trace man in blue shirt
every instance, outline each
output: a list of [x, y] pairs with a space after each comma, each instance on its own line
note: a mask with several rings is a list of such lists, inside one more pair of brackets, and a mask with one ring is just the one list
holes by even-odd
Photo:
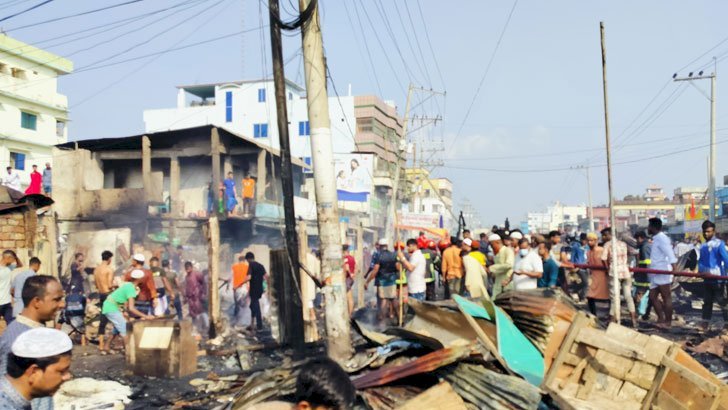
[[[700, 248], [699, 252], [698, 269], [700, 273], [722, 276], [726, 276], [726, 267], [728, 267], [728, 254], [725, 243], [716, 237], [715, 226], [713, 222], [706, 220], [702, 225], [703, 235], [706, 241]], [[703, 328], [707, 329], [711, 320], [713, 307], [714, 302], [718, 303], [722, 311], [724, 322], [728, 323], [728, 299], [726, 296], [726, 287], [724, 281], [718, 281], [714, 279], [706, 279], [704, 282], [705, 289], [704, 296], [704, 301], [702, 309]]]
[[[587, 264], [586, 251], [588, 248], [586, 233], [581, 233], [578, 241], [572, 241], [571, 246], [571, 262], [574, 264]], [[581, 283], [579, 287], [578, 293], [580, 301], [586, 300], [586, 295], [589, 283], [588, 278], [588, 274], [587, 269], [577, 268], [576, 272], [580, 279]]]
[[235, 208], [237, 204], [237, 196], [235, 184], [235, 181], [233, 177], [233, 172], [228, 172], [227, 177], [223, 182], [225, 190], [225, 205], [228, 215], [228, 216], [232, 216]]
[[548, 242], [538, 244], [538, 253], [543, 261], [543, 275], [538, 279], [537, 284], [538, 288], [555, 288], [557, 285], [557, 281], [559, 273], [559, 266], [550, 255], [551, 247], [551, 243]]

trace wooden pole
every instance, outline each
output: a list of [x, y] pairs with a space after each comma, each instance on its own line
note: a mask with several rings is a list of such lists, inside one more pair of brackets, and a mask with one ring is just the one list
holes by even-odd
[[145, 202], [148, 202], [151, 197], [152, 193], [151, 178], [151, 145], [150, 140], [148, 136], [144, 135], [142, 138], [142, 171], [143, 185], [145, 197]]
[[364, 307], [364, 274], [367, 267], [364, 266], [363, 255], [363, 227], [361, 222], [357, 225], [355, 258], [357, 269], [356, 275], [357, 281], [356, 279], [357, 302], [356, 307], [360, 308]]
[[616, 244], [617, 240], [614, 209], [613, 184], [612, 171], [610, 134], [608, 110], [607, 78], [606, 65], [606, 59], [605, 36], [604, 23], [600, 22], [601, 51], [602, 59], [603, 87], [603, 97], [605, 125], [606, 151], [610, 217], [610, 228], [612, 237], [611, 248], [610, 274], [612, 278], [613, 293], [612, 304], [614, 311], [614, 318], [619, 324], [621, 315], [620, 282], [615, 270], [617, 255], [616, 252], [617, 248]]
[[220, 141], [218, 129], [214, 126], [211, 131], [211, 146], [212, 168], [212, 188], [213, 210], [210, 216], [219, 214], [219, 203], [220, 199], [219, 188], [221, 180], [220, 157]]
[[208, 223], [209, 265], [209, 302], [208, 306], [210, 319], [209, 336], [211, 339], [216, 337], [218, 332], [221, 331], [219, 290], [218, 285], [219, 281], [220, 267], [219, 257], [220, 237], [219, 224], [217, 216], [211, 216]]

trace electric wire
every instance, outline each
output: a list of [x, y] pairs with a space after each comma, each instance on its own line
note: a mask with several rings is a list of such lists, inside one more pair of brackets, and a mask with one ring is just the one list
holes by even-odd
[[38, 22], [12, 28], [4, 31], [7, 32], [11, 32], [34, 27], [54, 22], [60, 21], [85, 15], [87, 15], [116, 8], [144, 1], [145, 0], [130, 0], [125, 2], [114, 4], [100, 8], [87, 11], [64, 16], [50, 19]]
[[17, 12], [3, 18], [0, 18], [0, 22], [2, 22], [10, 19], [24, 14], [40, 7], [49, 3], [53, 1], [54, 0], [46, 0], [42, 2], [24, 10]]
[[[371, 74], [374, 78], [377, 88], [379, 95], [383, 95], [381, 84], [377, 75], [376, 68], [374, 64], [372, 56], [367, 41], [363, 40], [365, 50], [368, 57], [368, 61], [371, 68], [371, 70], [366, 70], [368, 75]], [[347, 0], [342, 1], [351, 29], [353, 34], [358, 48], [362, 48], [361, 47], [349, 9], [347, 5]], [[365, 40], [365, 38], [362, 25], [361, 20], [358, 21], [362, 36]], [[361, 56], [361, 53], [358, 54]]]

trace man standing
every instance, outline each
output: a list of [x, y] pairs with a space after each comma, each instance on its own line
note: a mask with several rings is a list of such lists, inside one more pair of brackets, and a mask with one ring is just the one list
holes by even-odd
[[543, 241], [537, 245], [537, 253], [541, 258], [543, 265], [543, 274], [537, 281], [537, 288], [554, 288], [557, 286], [558, 274], [558, 266], [551, 256], [550, 251], [551, 243]]
[[493, 275], [494, 282], [492, 291], [494, 300], [500, 293], [510, 290], [512, 286], [510, 284], [513, 271], [515, 257], [513, 249], [504, 245], [503, 241], [500, 235], [496, 234], [490, 234], [489, 241], [494, 253], [494, 264], [488, 268], [489, 273]]
[[[651, 262], [650, 258], [651, 252], [651, 244], [648, 237], [644, 231], [640, 231], [635, 234], [635, 238], [638, 246], [638, 257], [637, 266], [640, 268], [649, 268]], [[646, 293], [648, 292], [650, 283], [649, 284], [648, 274], [644, 273], [634, 273], [633, 278], [633, 284], [635, 287], [635, 304], [639, 305]], [[651, 308], [651, 304], [648, 299], [647, 309], [642, 318], [648, 321]]]
[[[578, 241], [573, 241], [571, 245], [571, 264], [586, 264], [587, 261], [586, 254], [588, 248], [587, 239], [587, 233], [581, 233]], [[576, 272], [580, 279], [581, 283], [578, 292], [579, 300], [584, 301], [586, 297], [586, 293], [588, 289], [588, 273], [586, 269], [578, 268]]]
[[[589, 269], [591, 279], [589, 288], [587, 295], [588, 306], [591, 313], [597, 316], [596, 301], [609, 302], [609, 289], [607, 272], [602, 269]], [[603, 248], [598, 245], [598, 239], [597, 234], [593, 232], [588, 232], [587, 238], [589, 249], [587, 259], [588, 265], [595, 266], [599, 266], [603, 264], [602, 259]]]
[[342, 245], [343, 259], [343, 269], [346, 279], [347, 297], [349, 316], [353, 311], [353, 292], [352, 290], [354, 282], [355, 276], [356, 262], [354, 258], [350, 253], [350, 246], [347, 244]]
[[14, 170], [11, 166], [6, 167], [7, 174], [3, 180], [3, 185], [7, 187], [16, 191], [22, 192], [21, 189], [20, 176], [18, 172]]
[[442, 270], [447, 286], [446, 290], [447, 290], [446, 298], [448, 298], [461, 293], [462, 286], [463, 268], [461, 255], [461, 241], [454, 237], [452, 237], [450, 246], [443, 252], [442, 261]]
[[12, 345], [19, 336], [31, 329], [44, 327], [44, 323], [55, 319], [57, 313], [65, 307], [64, 292], [58, 280], [51, 276], [43, 275], [37, 275], [27, 279], [22, 292], [23, 300], [25, 307], [19, 316], [8, 326], [0, 337], [0, 375], [4, 375], [6, 371], [6, 361]]
[[427, 262], [422, 252], [418, 247], [418, 243], [416, 239], [408, 239], [407, 244], [407, 249], [410, 259], [406, 258], [402, 250], [398, 250], [398, 259], [407, 271], [407, 287], [409, 297], [420, 301], [425, 299], [426, 284], [425, 279], [425, 274]]
[[13, 298], [13, 317], [17, 317], [22, 312], [24, 308], [22, 297], [22, 290], [25, 283], [28, 278], [36, 275], [40, 269], [41, 263], [40, 259], [36, 257], [32, 257], [29, 262], [29, 268], [17, 274], [12, 282], [11, 291]]
[[12, 272], [17, 266], [17, 258], [15, 253], [11, 250], [5, 250], [2, 254], [2, 258], [0, 261], [0, 315], [4, 318], [6, 325], [11, 323], [13, 319], [12, 296], [11, 297]]
[[30, 330], [20, 335], [12, 346], [8, 356], [7, 375], [0, 376], [0, 409], [26, 409], [37, 408], [35, 399], [44, 400], [44, 404], [52, 405], [52, 397], [63, 383], [71, 379], [70, 367], [71, 363], [72, 342], [67, 334], [55, 329], [39, 328]]
[[83, 273], [85, 270], [85, 258], [84, 254], [79, 252], [74, 255], [74, 262], [72, 262], [70, 268], [71, 272], [71, 276], [70, 281], [66, 290], [69, 294], [73, 289], [77, 290], [84, 291], [84, 280]]
[[471, 231], [467, 229], [464, 229], [462, 235], [464, 240], [465, 239], [472, 239], [471, 236]]
[[160, 265], [159, 257], [153, 256], [150, 260], [149, 264], [152, 277], [157, 294], [154, 310], [154, 316], [162, 316], [168, 313], [168, 302], [166, 296], [168, 292], [168, 285], [165, 279], [165, 272]]
[[[712, 221], [706, 220], [702, 225], [703, 235], [706, 241], [700, 248], [698, 264], [698, 269], [699, 273], [721, 276], [725, 276], [728, 265], [728, 254], [725, 243], [716, 237], [715, 225]], [[718, 303], [721, 309], [724, 321], [724, 325], [728, 325], [728, 299], [726, 295], [726, 287], [724, 281], [717, 281], [714, 279], [706, 279], [704, 282], [705, 289], [704, 294], [704, 300], [702, 310], [703, 328], [707, 330], [709, 326], [712, 315], [713, 306], [714, 302]]]
[[[605, 228], [601, 232], [604, 241], [601, 261], [607, 269], [609, 294], [611, 300], [619, 296], [615, 294], [615, 290], [613, 284], [614, 277], [612, 275], [616, 273], [622, 293], [627, 304], [632, 321], [632, 326], [637, 328], [637, 321], [635, 305], [632, 296], [632, 278], [628, 264], [628, 254], [627, 245], [625, 242], [612, 237], [611, 228]], [[610, 310], [610, 321], [614, 321], [616, 317], [616, 304], [611, 303]], [[612, 254], [613, 242], [615, 240], [616, 254]]]
[[[263, 329], [263, 324], [260, 306], [260, 299], [264, 293], [263, 288], [263, 283], [266, 277], [266, 270], [263, 265], [255, 261], [255, 255], [251, 252], [247, 252], [245, 258], [249, 265], [249, 272], [248, 279], [250, 282], [250, 299], [251, 323], [249, 330], [255, 329], [259, 331]], [[254, 323], [256, 327], [254, 329]]]
[[[94, 280], [97, 291], [99, 295], [99, 299], [102, 306], [108, 296], [111, 292], [113, 287], [113, 279], [114, 273], [111, 266], [113, 253], [107, 250], [104, 250], [101, 255], [102, 262], [94, 269]], [[99, 342], [99, 349], [103, 351], [104, 338], [108, 321], [105, 315], [101, 314], [100, 319], [98, 332]]]
[[249, 266], [244, 256], [240, 255], [238, 258], [238, 262], [232, 266], [232, 278], [234, 299], [235, 303], [234, 310], [234, 318], [237, 324], [239, 321], [239, 315], [244, 305], [246, 293], [242, 285], [248, 281], [248, 276]]
[[396, 254], [388, 250], [388, 241], [383, 238], [379, 240], [378, 256], [373, 261], [375, 264], [365, 284], [365, 289], [371, 281], [376, 279], [375, 284], [377, 288], [377, 295], [379, 303], [379, 320], [383, 320], [386, 317], [393, 319], [395, 310], [394, 301], [397, 295], [396, 282], [399, 271]]
[[426, 300], [431, 301], [436, 300], [436, 290], [435, 286], [436, 282], [436, 278], [435, 263], [437, 258], [436, 243], [432, 240], [428, 240], [426, 248], [422, 249], [422, 253], [426, 261], [425, 276], [426, 291], [425, 292]]
[[251, 174], [246, 174], [245, 178], [242, 180], [243, 194], [243, 211], [246, 216], [251, 215], [251, 208], [252, 204], [255, 194], [255, 180], [249, 175]]
[[223, 182], [225, 188], [226, 204], [226, 208], [228, 216], [232, 216], [236, 205], [237, 205], [237, 194], [232, 170], [227, 174], [227, 178]]
[[544, 269], [542, 260], [536, 251], [530, 249], [530, 241], [524, 237], [518, 244], [518, 253], [515, 258], [514, 269], [512, 279], [514, 290], [520, 290], [537, 289], [538, 280], [543, 276]]
[[178, 320], [183, 320], [182, 303], [179, 289], [178, 276], [177, 270], [172, 269], [169, 259], [164, 259], [162, 262], [162, 268], [164, 271], [164, 279], [169, 288], [169, 295], [170, 303], [174, 305]]
[[[673, 275], [667, 274], [648, 274], [650, 285], [650, 300], [658, 317], [658, 322], [657, 326], [663, 328], [670, 328], [673, 311], [672, 303], [671, 286], [673, 279]], [[674, 253], [668, 237], [662, 231], [662, 221], [658, 218], [651, 218], [648, 223], [648, 231], [653, 237], [653, 242], [651, 250], [651, 259], [650, 269], [662, 270], [666, 271], [671, 270], [677, 259]]]
[[186, 274], [185, 285], [185, 295], [187, 302], [190, 316], [193, 320], [193, 322], [201, 315], [205, 313], [205, 310], [203, 300], [206, 294], [206, 288], [203, 274], [197, 270], [194, 269], [192, 262], [186, 261], [184, 265]]
[[30, 174], [30, 185], [26, 188], [25, 193], [26, 195], [35, 194], [41, 194], [41, 187], [42, 183], [41, 182], [42, 178], [41, 174], [37, 171], [37, 165], [32, 165], [32, 171]]
[[489, 299], [489, 297], [484, 280], [486, 273], [484, 266], [480, 261], [472, 256], [473, 248], [473, 241], [469, 238], [467, 238], [462, 241], [462, 258], [465, 277], [465, 287], [471, 298], [484, 298]]
[[489, 248], [490, 248], [487, 238], [488, 235], [484, 232], [481, 232], [479, 236], [479, 248], [478, 250], [482, 253], [487, 256], [490, 250]]
[[119, 307], [124, 306], [127, 314], [136, 316], [141, 319], [152, 319], [153, 317], [145, 312], [137, 309], [135, 299], [138, 294], [138, 287], [144, 279], [147, 274], [141, 269], [134, 269], [128, 274], [131, 280], [124, 283], [110, 294], [102, 306], [102, 313], [114, 327], [112, 338], [106, 346], [99, 345], [101, 352], [108, 352], [115, 336], [120, 335], [123, 337], [125, 346], [128, 342], [127, 333], [127, 319], [121, 311]]
[[131, 276], [131, 272], [135, 270], [141, 270], [146, 274], [139, 283], [139, 293], [135, 302], [136, 309], [147, 315], [153, 315], [154, 309], [157, 305], [157, 297], [158, 295], [152, 272], [144, 268], [145, 257], [142, 253], [137, 253], [132, 256], [131, 266], [124, 275], [124, 282], [130, 282], [134, 280]]
[[42, 182], [43, 188], [45, 195], [50, 197], [52, 194], [52, 171], [50, 163], [46, 163], [42, 175]]
[[566, 273], [566, 268], [573, 268], [573, 267], [566, 252], [564, 252], [564, 246], [561, 241], [561, 232], [554, 230], [549, 233], [549, 240], [551, 244], [551, 250], [550, 250], [552, 259], [559, 265], [559, 284], [564, 292], [568, 295], [570, 293], [568, 279]]

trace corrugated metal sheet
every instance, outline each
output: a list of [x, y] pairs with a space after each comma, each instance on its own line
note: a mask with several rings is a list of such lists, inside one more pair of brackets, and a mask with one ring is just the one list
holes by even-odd
[[494, 372], [481, 365], [460, 363], [440, 370], [437, 373], [451, 384], [456, 392], [465, 400], [475, 405], [480, 409], [508, 410], [513, 409], [536, 409], [542, 397], [538, 388], [519, 378]]

